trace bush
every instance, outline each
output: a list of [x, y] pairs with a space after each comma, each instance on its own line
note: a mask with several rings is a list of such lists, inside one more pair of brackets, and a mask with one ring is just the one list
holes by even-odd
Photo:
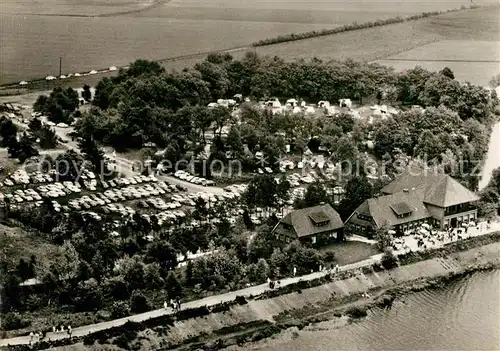
[[367, 316], [367, 310], [359, 307], [353, 307], [346, 311], [346, 313], [347, 315], [352, 318], [363, 318]]
[[235, 301], [238, 305], [242, 305], [247, 304], [247, 301], [245, 297], [243, 296], [236, 296]]
[[13, 330], [20, 329], [28, 327], [31, 323], [30, 321], [23, 319], [19, 313], [13, 312], [11, 313], [7, 313], [3, 319], [3, 321], [2, 326], [4, 330]]
[[130, 315], [130, 308], [128, 303], [123, 301], [115, 301], [112, 306], [111, 311], [111, 315], [113, 319], [116, 319], [125, 317]]
[[397, 16], [397, 17], [379, 20], [372, 22], [346, 24], [332, 29], [324, 29], [320, 31], [312, 31], [300, 33], [294, 33], [266, 39], [255, 42], [251, 45], [256, 47], [286, 42], [306, 39], [316, 37], [330, 35], [344, 32], [369, 28], [408, 21], [411, 21], [438, 15], [451, 12], [455, 12], [460, 10], [477, 8], [477, 5], [472, 5], [468, 7], [462, 7], [459, 9], [452, 9], [445, 11], [424, 12], [424, 13], [404, 17]]
[[390, 248], [386, 248], [382, 257], [381, 262], [382, 266], [386, 269], [391, 269], [397, 267], [399, 262], [398, 259]]
[[132, 313], [141, 313], [150, 310], [150, 305], [146, 297], [140, 293], [135, 291], [131, 298], [130, 308]]

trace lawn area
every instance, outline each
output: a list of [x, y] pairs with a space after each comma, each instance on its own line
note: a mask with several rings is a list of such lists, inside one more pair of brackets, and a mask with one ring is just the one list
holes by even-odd
[[367, 259], [371, 256], [375, 255], [380, 253], [376, 245], [366, 243], [358, 241], [345, 241], [347, 242], [326, 246], [321, 248], [320, 251], [328, 250], [332, 250], [335, 254], [335, 258], [338, 264], [342, 266], [343, 265], [349, 264]]
[[3, 168], [3, 169], [0, 173], [0, 181], [3, 181], [8, 175], [16, 170], [19, 166], [18, 160], [17, 159], [13, 159], [8, 157], [8, 153], [6, 148], [0, 148], [0, 164]]
[[30, 233], [26, 232], [20, 228], [7, 226], [0, 223], [0, 256], [3, 261], [7, 262], [7, 270], [12, 269], [18, 264], [20, 259], [23, 258], [28, 261], [32, 254], [36, 256], [38, 262], [43, 263], [41, 261], [53, 259], [53, 255], [57, 250], [57, 246], [49, 243], [35, 233]]

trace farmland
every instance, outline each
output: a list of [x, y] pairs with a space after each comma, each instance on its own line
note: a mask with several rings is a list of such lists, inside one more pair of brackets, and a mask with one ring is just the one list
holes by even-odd
[[447, 66], [455, 72], [457, 79], [482, 85], [486, 85], [492, 76], [499, 73], [500, 57], [500, 42], [476, 41], [462, 41], [455, 40], [451, 41], [442, 41], [430, 44], [392, 56], [384, 60], [378, 61], [379, 63], [394, 67], [398, 72], [419, 65], [424, 68], [433, 71], [440, 70]]
[[[343, 1], [335, 2], [320, 0], [307, 4], [294, 0], [284, 0], [271, 2], [226, 0], [213, 2], [205, 0], [178, 0], [157, 2], [117, 0], [101, 2], [86, 0], [74, 5], [62, 0], [51, 0], [42, 3], [29, 1], [17, 2], [8, 0], [3, 3], [0, 24], [0, 44], [3, 49], [1, 55], [0, 84], [59, 74], [59, 56], [63, 58], [63, 74], [86, 71], [113, 66], [123, 66], [138, 58], [159, 59], [246, 46], [253, 42], [273, 36], [330, 28], [356, 21], [360, 22], [436, 10], [443, 10], [468, 5], [468, 1], [456, 0], [419, 4], [415, 2], [387, 0], [383, 1], [370, 1], [369, 12], [365, 3], [358, 1]], [[289, 48], [285, 46], [284, 55], [289, 51], [300, 57], [304, 52], [314, 56], [315, 50], [297, 50], [295, 46]], [[284, 48], [273, 46], [262, 51], [278, 55]], [[324, 49], [313, 43], [304, 45], [318, 50], [318, 56], [324, 55]], [[190, 65], [176, 60], [175, 67]], [[492, 0], [481, 0], [478, 4], [492, 3]]]

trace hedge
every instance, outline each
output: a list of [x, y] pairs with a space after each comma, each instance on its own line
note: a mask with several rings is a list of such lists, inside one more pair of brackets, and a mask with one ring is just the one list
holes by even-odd
[[425, 12], [420, 14], [402, 17], [398, 16], [393, 18], [383, 19], [361, 23], [353, 22], [355, 23], [339, 26], [332, 29], [324, 29], [320, 31], [312, 31], [300, 33], [294, 33], [266, 39], [252, 43], [252, 46], [256, 47], [270, 45], [287, 42], [307, 39], [317, 37], [341, 33], [344, 32], [357, 30], [376, 27], [409, 21], [412, 21], [424, 18], [431, 17], [447, 13], [460, 11], [462, 10], [479, 8], [480, 6], [476, 5], [472, 5], [468, 7], [463, 6], [459, 8], [442, 11]]

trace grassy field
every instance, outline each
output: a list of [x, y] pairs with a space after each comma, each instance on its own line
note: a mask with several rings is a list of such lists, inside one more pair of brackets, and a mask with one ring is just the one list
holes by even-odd
[[416, 48], [376, 62], [393, 67], [398, 71], [402, 71], [414, 67], [418, 65], [428, 70], [435, 71], [448, 67], [455, 73], [456, 78], [462, 81], [466, 81], [485, 86], [487, 85], [490, 78], [500, 72], [500, 41], [483, 41], [461, 40], [445, 40]]
[[[0, 14], [0, 45], [2, 49], [0, 56], [0, 84], [59, 74], [59, 58], [63, 57], [62, 74], [88, 71], [113, 66], [123, 66], [138, 58], [159, 59], [245, 46], [262, 39], [286, 34], [331, 28], [356, 21], [361, 22], [425, 11], [442, 10], [470, 4], [464, 0], [449, 0], [442, 2], [428, 2], [385, 0], [371, 0], [368, 5], [361, 1], [337, 1], [317, 0], [306, 5], [298, 0], [255, 1], [223, 0], [216, 1], [202, 0], [159, 0], [159, 4], [145, 0], [110, 0], [102, 2], [95, 0], [85, 0], [77, 4], [64, 0], [50, 0], [42, 2], [4, 0]], [[490, 3], [494, 0], [480, 0], [478, 4]], [[175, 67], [185, 67], [175, 61]], [[291, 51], [301, 56], [293, 47]]]
[[320, 250], [330, 250], [334, 251], [335, 255], [336, 263], [340, 265], [345, 265], [364, 260], [369, 258], [369, 257], [380, 253], [376, 245], [366, 243], [357, 241], [347, 241], [343, 243], [331, 245], [323, 248]]
[[37, 261], [42, 262], [46, 259], [48, 263], [53, 258], [52, 254], [57, 252], [57, 247], [33, 233], [29, 233], [17, 227], [11, 227], [0, 224], [0, 252], [3, 260], [8, 261], [9, 268], [13, 268], [18, 264], [20, 259], [22, 258], [29, 261], [31, 255], [35, 255], [37, 257]]
[[389, 57], [390, 60], [437, 61], [469, 61], [473, 62], [488, 61], [500, 61], [500, 42], [490, 41], [453, 40], [445, 40], [423, 46]]

